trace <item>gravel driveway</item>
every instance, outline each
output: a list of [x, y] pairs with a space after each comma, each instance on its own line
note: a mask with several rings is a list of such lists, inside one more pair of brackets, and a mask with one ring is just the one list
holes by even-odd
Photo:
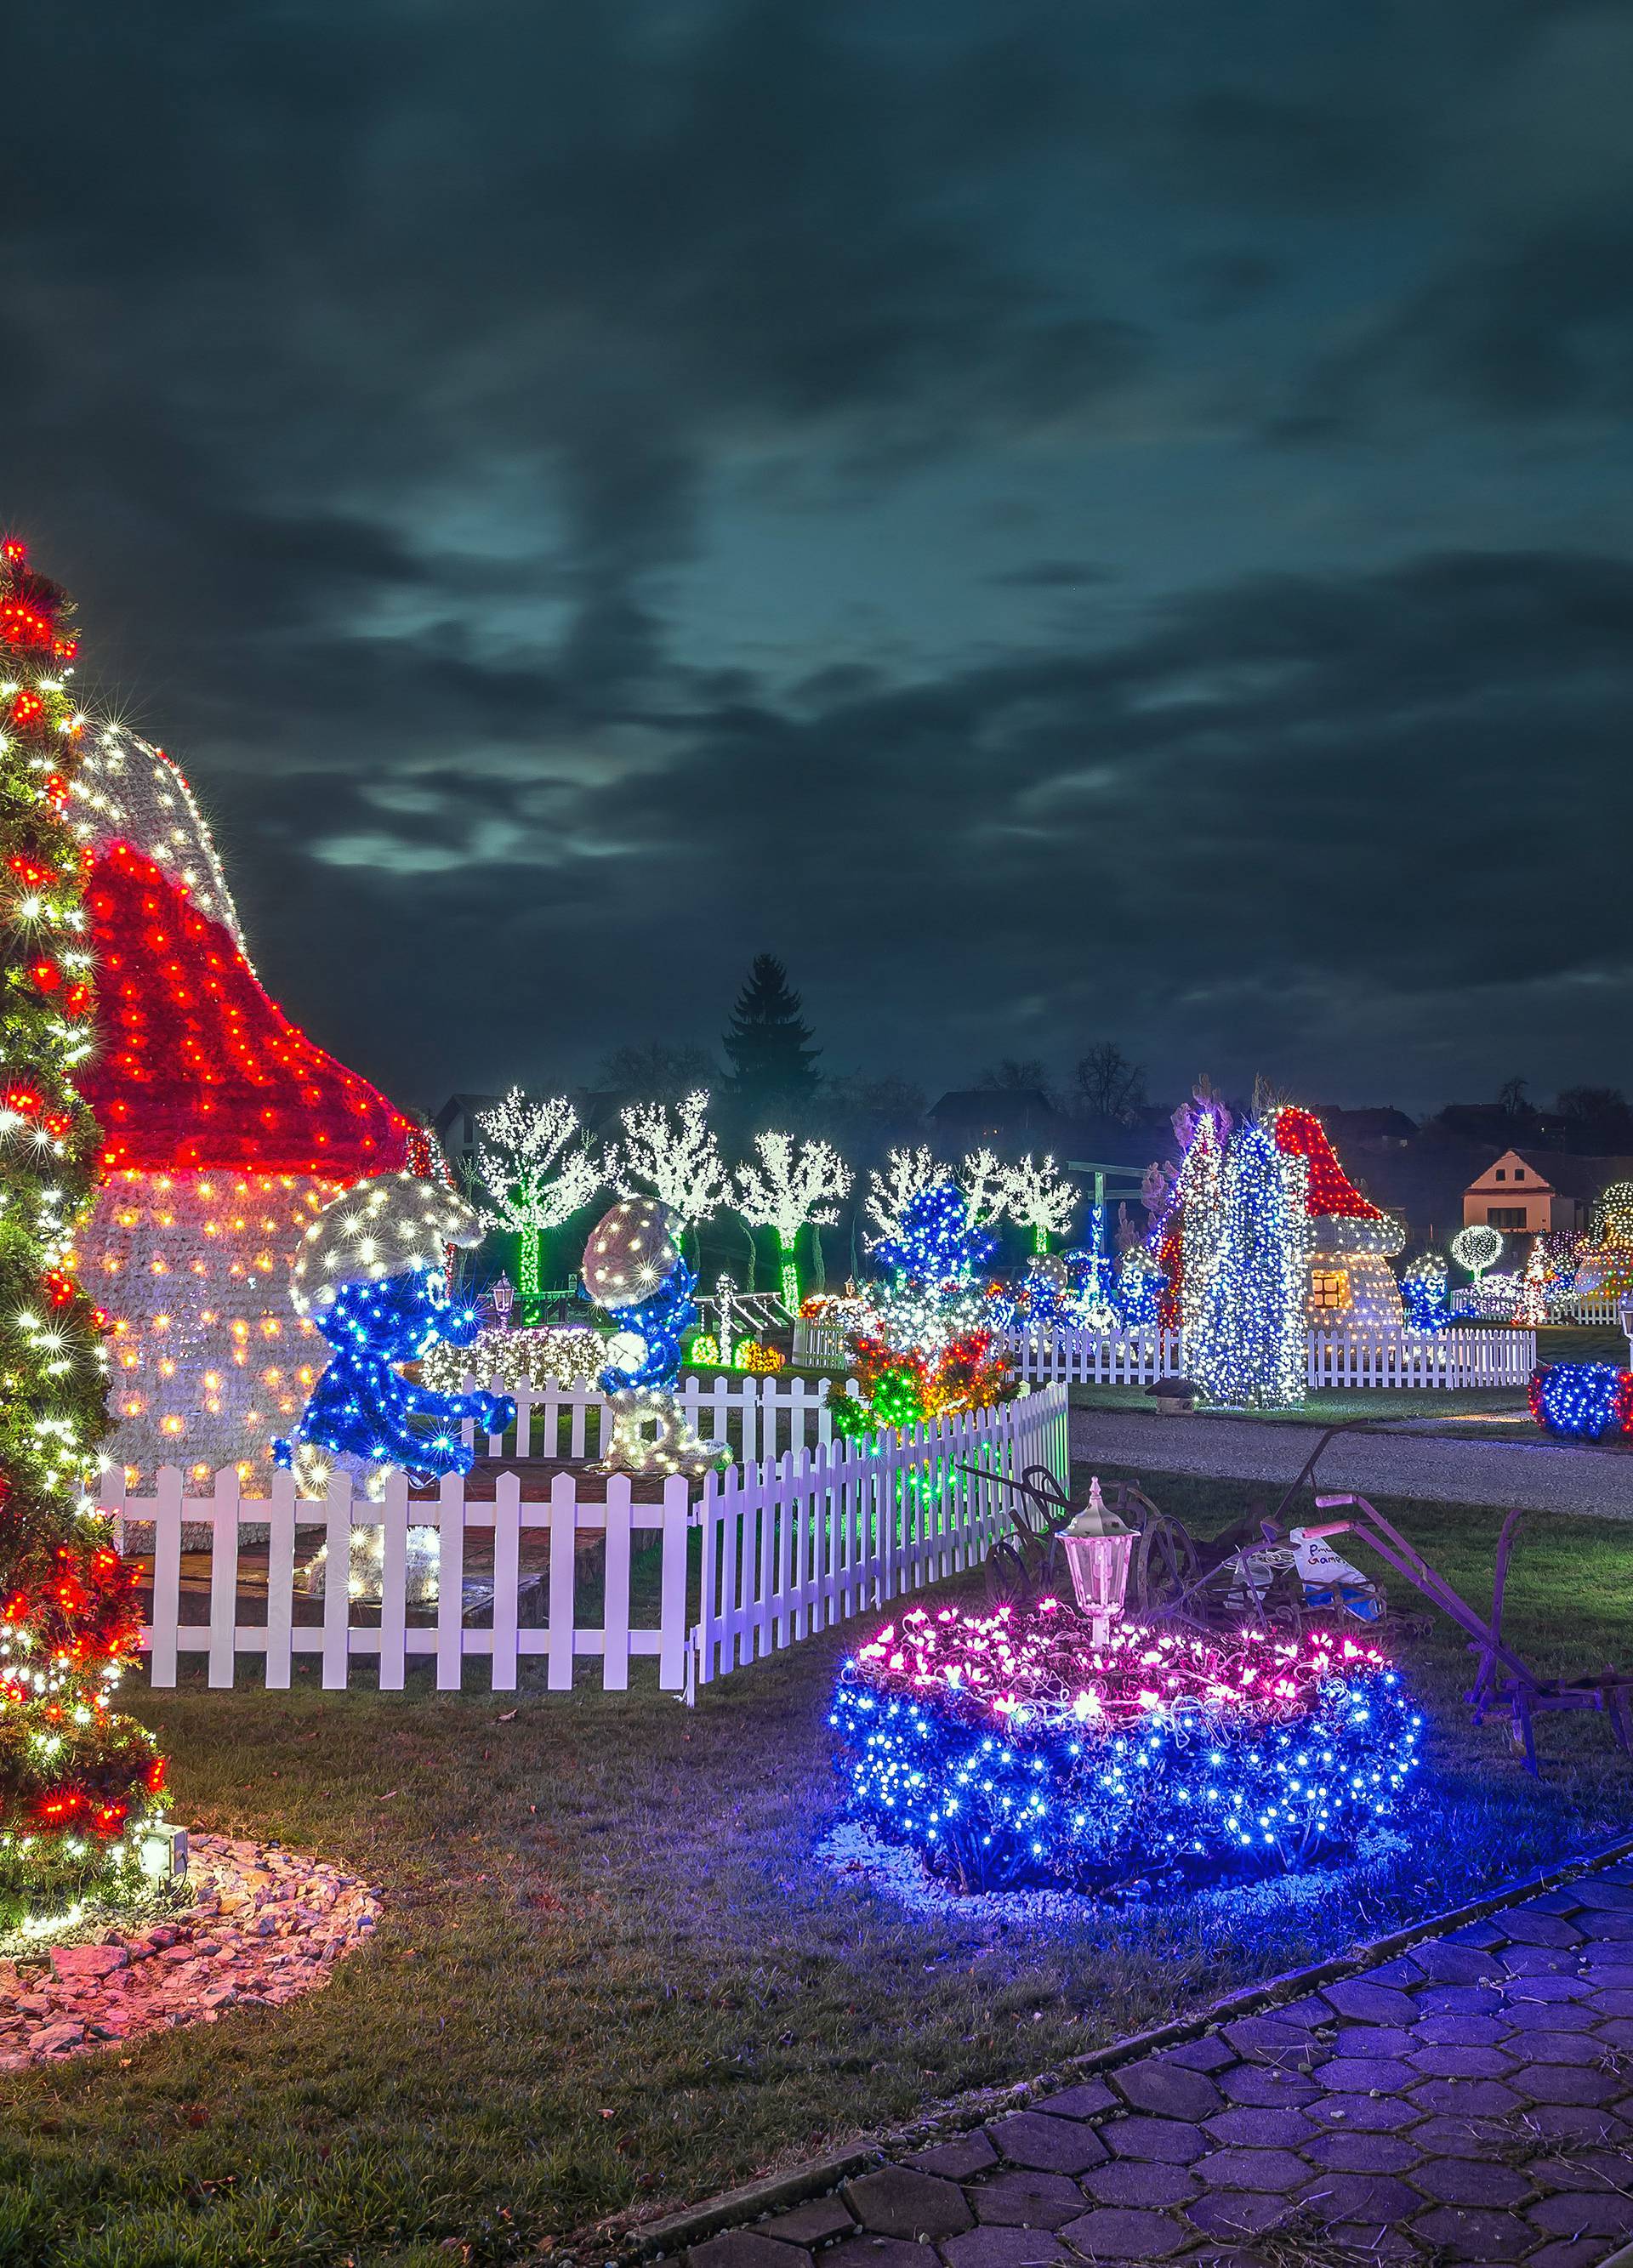
[[[1349, 1488], [1364, 1494], [1633, 1519], [1633, 1457], [1559, 1443], [1541, 1435], [1514, 1441], [1448, 1438], [1443, 1434], [1341, 1435], [1322, 1459], [1320, 1480], [1334, 1492]], [[1075, 1407], [1070, 1413], [1072, 1456], [1078, 1462], [1103, 1462], [1139, 1471], [1183, 1473], [1289, 1484], [1320, 1435], [1321, 1427], [1201, 1415], [1181, 1418]]]

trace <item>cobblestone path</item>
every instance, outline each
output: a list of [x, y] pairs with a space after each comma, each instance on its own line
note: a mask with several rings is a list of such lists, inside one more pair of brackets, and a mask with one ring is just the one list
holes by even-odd
[[1191, 2043], [1119, 2065], [1012, 2114], [853, 2178], [831, 2195], [692, 2246], [687, 2268], [1042, 2268], [1059, 2263], [1182, 2262], [1191, 2268], [1319, 2268], [1352, 2262], [1529, 2263], [1532, 2268], [1596, 2268], [1633, 2235], [1633, 1862], [1624, 1861]]

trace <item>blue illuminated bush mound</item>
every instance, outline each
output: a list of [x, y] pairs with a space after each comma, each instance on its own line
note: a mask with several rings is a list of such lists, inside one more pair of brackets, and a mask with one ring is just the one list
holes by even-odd
[[1609, 1435], [1633, 1432], [1633, 1372], [1605, 1364], [1555, 1364], [1540, 1366], [1533, 1373], [1529, 1387], [1529, 1405], [1534, 1419], [1546, 1430], [1562, 1438], [1602, 1439]]
[[1230, 1871], [1279, 1871], [1348, 1849], [1368, 1824], [1396, 1809], [1416, 1762], [1421, 1725], [1397, 1674], [1377, 1649], [1336, 1632], [1306, 1632], [1297, 1640], [1244, 1627], [1226, 1638], [1172, 1626], [1127, 1624], [1091, 1652], [1087, 1624], [1051, 1600], [1028, 1615], [910, 1612], [844, 1664], [830, 1710], [853, 1811], [889, 1840], [913, 1848], [932, 1872], [972, 1891], [1026, 1885], [1090, 1889], [1157, 1875], [1202, 1879]]

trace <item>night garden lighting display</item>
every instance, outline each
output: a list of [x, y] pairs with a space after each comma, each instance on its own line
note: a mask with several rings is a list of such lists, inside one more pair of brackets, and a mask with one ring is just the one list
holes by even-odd
[[1416, 1762], [1422, 1725], [1395, 1671], [1379, 1651], [1350, 1637], [1313, 1630], [1295, 1639], [1246, 1628], [1223, 1637], [1172, 1626], [1116, 1624], [1105, 1646], [1091, 1646], [1085, 1622], [1051, 1598], [1028, 1613], [911, 1609], [844, 1663], [829, 1714], [853, 1808], [886, 1839], [915, 1850], [930, 1871], [971, 1891], [1029, 1886], [1091, 1889], [1155, 1876], [1187, 1877], [1287, 1869], [1349, 1849], [1368, 1825], [1398, 1809]]
[[1013, 1377], [994, 1338], [990, 1302], [977, 1273], [995, 1241], [990, 1233], [971, 1226], [964, 1192], [949, 1180], [908, 1197], [898, 1232], [875, 1243], [872, 1258], [890, 1273], [845, 1304], [852, 1369], [860, 1395], [836, 1397], [831, 1406], [835, 1430], [846, 1434], [871, 1433], [878, 1425], [909, 1426], [962, 1410], [990, 1405], [1014, 1392]]
[[1618, 1434], [1633, 1433], [1633, 1371], [1601, 1364], [1554, 1364], [1540, 1366], [1532, 1375], [1527, 1394], [1532, 1415], [1543, 1429], [1561, 1438], [1600, 1440]]
[[100, 1317], [80, 1284], [73, 1239], [91, 1196], [100, 1145], [98, 1125], [74, 1084], [92, 1053], [97, 1002], [84, 892], [87, 863], [67, 814], [82, 764], [86, 723], [68, 687], [76, 651], [64, 593], [29, 568], [23, 545], [0, 547], [0, 897], [9, 947], [0, 971], [0, 1932], [62, 1918], [70, 1922], [102, 1896], [141, 1883], [138, 1843], [164, 1785], [165, 1765], [148, 1731], [114, 1709], [115, 1690], [140, 1640], [135, 1575], [112, 1547], [107, 1522], [78, 1511], [79, 1491], [96, 1476], [108, 1380]]

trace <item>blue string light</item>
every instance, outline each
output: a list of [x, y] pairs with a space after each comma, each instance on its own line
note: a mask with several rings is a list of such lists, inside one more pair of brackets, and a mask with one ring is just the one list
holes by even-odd
[[1610, 1365], [1554, 1364], [1541, 1366], [1532, 1374], [1528, 1396], [1532, 1414], [1542, 1429], [1563, 1438], [1600, 1440], [1614, 1434], [1633, 1432], [1633, 1372]]
[[614, 1315], [619, 1336], [629, 1334], [641, 1342], [643, 1351], [638, 1356], [632, 1348], [623, 1360], [616, 1358], [600, 1373], [598, 1383], [603, 1392], [610, 1393], [632, 1388], [671, 1388], [676, 1381], [680, 1373], [683, 1336], [697, 1320], [693, 1295], [697, 1278], [683, 1259], [678, 1259], [658, 1289], [646, 1300], [618, 1308]]
[[473, 1419], [479, 1432], [500, 1432], [515, 1422], [514, 1401], [484, 1393], [450, 1396], [404, 1381], [395, 1366], [416, 1359], [439, 1342], [463, 1348], [475, 1340], [479, 1322], [475, 1307], [450, 1306], [444, 1277], [436, 1270], [412, 1268], [386, 1278], [344, 1282], [329, 1304], [314, 1307], [312, 1319], [335, 1351], [288, 1440], [273, 1442], [275, 1462], [291, 1469], [296, 1447], [302, 1445], [430, 1477], [469, 1472], [475, 1453], [459, 1437], [462, 1421]]
[[853, 1808], [889, 1840], [914, 1849], [930, 1871], [974, 1890], [1034, 1885], [1094, 1889], [1158, 1873], [1201, 1879], [1231, 1871], [1275, 1872], [1349, 1849], [1367, 1825], [1395, 1809], [1416, 1764], [1421, 1725], [1396, 1672], [1376, 1655], [1346, 1660], [1340, 1640], [1325, 1640], [1331, 1653], [1302, 1665], [1300, 1707], [1171, 1707], [1157, 1703], [1123, 1721], [1096, 1724], [1072, 1712], [1015, 1706], [998, 1722], [949, 1669], [936, 1691], [895, 1690], [857, 1657], [845, 1662], [829, 1712]]

